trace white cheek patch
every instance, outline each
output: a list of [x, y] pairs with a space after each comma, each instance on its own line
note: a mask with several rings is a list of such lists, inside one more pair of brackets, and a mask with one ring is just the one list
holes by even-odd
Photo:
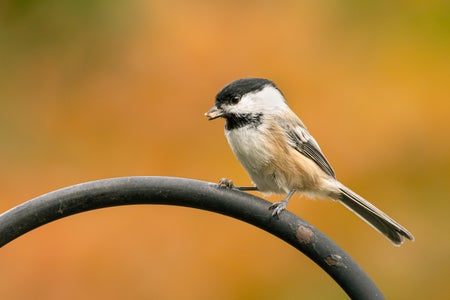
[[244, 95], [236, 105], [229, 106], [228, 108], [231, 113], [241, 114], [250, 113], [276, 113], [277, 111], [281, 111], [287, 108], [287, 105], [283, 96], [277, 89], [270, 86], [268, 86], [259, 91], [255, 92]]

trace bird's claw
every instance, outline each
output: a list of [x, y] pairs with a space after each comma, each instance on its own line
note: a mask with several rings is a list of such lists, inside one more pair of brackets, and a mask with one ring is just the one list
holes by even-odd
[[287, 206], [287, 202], [285, 201], [279, 201], [281, 202], [276, 202], [272, 204], [269, 208], [269, 210], [273, 210], [272, 215], [272, 217], [276, 217], [278, 218], [281, 213], [281, 212], [285, 210]]
[[222, 178], [218, 183], [218, 187], [221, 188], [228, 188], [230, 189], [234, 187], [234, 185], [233, 181], [226, 178]]

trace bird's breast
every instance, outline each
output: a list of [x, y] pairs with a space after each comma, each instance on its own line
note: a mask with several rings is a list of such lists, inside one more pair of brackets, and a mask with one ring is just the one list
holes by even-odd
[[266, 165], [268, 164], [272, 156], [272, 154], [268, 146], [265, 135], [261, 131], [256, 128], [244, 128], [246, 127], [232, 130], [226, 130], [226, 136], [230, 146], [234, 154], [247, 170], [251, 170], [258, 171]]
[[225, 131], [228, 142], [235, 156], [246, 170], [254, 183], [261, 192], [273, 193], [277, 193], [281, 194], [289, 192], [288, 188], [280, 187], [274, 179], [277, 175], [277, 171], [273, 163], [276, 152], [268, 141], [267, 135], [263, 130], [263, 128], [243, 128]]

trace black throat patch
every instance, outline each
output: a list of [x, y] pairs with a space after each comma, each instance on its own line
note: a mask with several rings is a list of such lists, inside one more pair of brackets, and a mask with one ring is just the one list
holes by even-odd
[[231, 130], [241, 128], [246, 126], [257, 127], [262, 123], [262, 113], [249, 113], [245, 114], [234, 114], [228, 115], [225, 117], [226, 121], [226, 125], [225, 126], [226, 130]]

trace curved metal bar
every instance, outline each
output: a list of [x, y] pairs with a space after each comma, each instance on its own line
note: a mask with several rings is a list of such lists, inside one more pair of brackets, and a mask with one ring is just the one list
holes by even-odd
[[101, 208], [124, 205], [141, 204], [159, 204], [183, 206], [206, 210], [226, 215], [254, 225], [274, 235], [290, 244], [305, 254], [331, 276], [344, 290], [353, 299], [384, 299], [381, 292], [354, 260], [332, 241], [313, 226], [288, 211], [284, 211], [279, 218], [272, 217], [269, 210], [270, 202], [234, 189], [220, 187], [216, 184], [196, 180], [170, 177], [123, 177], [94, 181], [75, 185], [48, 193], [26, 202], [0, 215], [0, 247], [35, 228], [58, 219], [78, 213]]

